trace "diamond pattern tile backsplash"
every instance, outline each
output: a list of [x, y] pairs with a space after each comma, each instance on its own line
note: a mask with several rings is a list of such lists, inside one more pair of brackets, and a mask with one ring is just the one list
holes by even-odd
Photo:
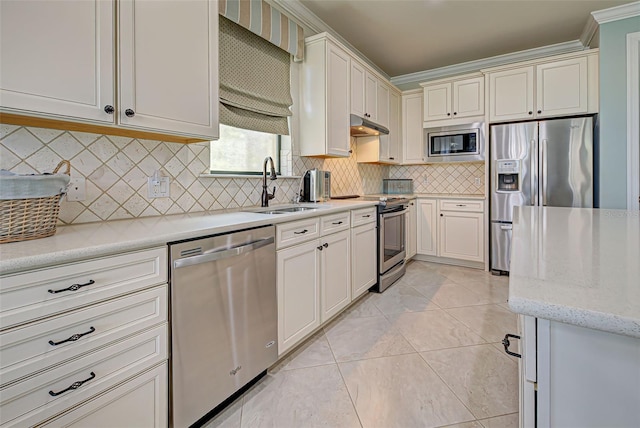
[[[419, 165], [401, 166], [390, 166], [389, 178], [396, 179], [405, 178], [413, 179], [414, 193], [443, 194], [459, 194], [484, 195], [484, 173], [485, 166], [484, 162], [476, 162], [474, 163], [458, 163]], [[480, 184], [475, 183], [476, 178], [480, 178]]]
[[[63, 198], [60, 214], [60, 223], [69, 224], [255, 206], [259, 205], [263, 182], [259, 177], [239, 178], [201, 177], [209, 171], [209, 143], [181, 144], [104, 135], [2, 124], [0, 136], [0, 168], [19, 173], [51, 172], [62, 158], [72, 161], [72, 178], [86, 177], [86, 201], [70, 203]], [[484, 194], [484, 163], [469, 163], [413, 166], [388, 166], [373, 164], [357, 164], [356, 140], [352, 138], [351, 145], [353, 152], [349, 158], [307, 158], [285, 153], [284, 160], [294, 175], [302, 175], [307, 169], [316, 168], [332, 171], [332, 195], [364, 194], [381, 193], [383, 178], [410, 178], [414, 180], [414, 192], [422, 193]], [[147, 179], [157, 169], [170, 178], [170, 198], [149, 199], [147, 195]], [[277, 187], [274, 203], [286, 203], [291, 201], [298, 190], [300, 178], [281, 178], [271, 184]], [[481, 177], [481, 185], [475, 185], [475, 177]]]
[[[104, 135], [0, 124], [0, 168], [19, 173], [51, 172], [62, 159], [71, 160], [71, 178], [86, 177], [86, 201], [70, 203], [63, 198], [60, 213], [60, 223], [68, 224], [225, 209], [260, 205], [262, 178], [217, 178], [199, 176], [209, 172], [209, 143], [181, 144]], [[307, 169], [318, 168], [332, 171], [332, 191], [333, 195], [376, 193], [381, 191], [382, 179], [389, 176], [389, 166], [356, 164], [355, 141], [351, 140], [354, 153], [347, 159], [303, 158], [289, 154], [286, 160], [293, 168], [293, 174], [301, 175]], [[163, 176], [170, 176], [170, 198], [149, 199], [147, 195], [147, 179], [158, 168]], [[291, 201], [299, 188], [300, 178], [280, 178], [269, 185], [277, 187], [274, 203], [286, 203]]]

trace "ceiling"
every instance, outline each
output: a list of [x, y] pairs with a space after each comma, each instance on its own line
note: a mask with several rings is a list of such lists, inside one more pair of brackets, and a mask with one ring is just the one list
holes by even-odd
[[625, 4], [633, 1], [599, 0], [352, 0], [299, 0], [302, 4], [339, 34], [389, 76], [394, 77], [544, 46], [580, 39], [591, 12]]

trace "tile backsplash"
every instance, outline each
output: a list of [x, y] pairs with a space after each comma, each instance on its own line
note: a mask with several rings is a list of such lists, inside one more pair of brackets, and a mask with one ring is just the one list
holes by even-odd
[[[69, 202], [63, 199], [60, 212], [60, 223], [68, 224], [224, 209], [259, 205], [262, 188], [261, 177], [242, 178], [202, 177], [209, 172], [209, 143], [181, 144], [106, 135], [0, 124], [0, 168], [19, 173], [51, 172], [62, 159], [71, 160], [71, 177], [86, 177], [86, 200], [79, 202]], [[356, 163], [355, 141], [351, 140], [354, 153], [348, 159], [327, 159], [290, 156], [293, 174], [301, 175], [307, 169], [318, 168], [332, 171], [332, 191], [334, 195], [376, 193], [381, 191], [382, 178], [389, 178], [389, 166]], [[170, 178], [170, 198], [147, 198], [147, 179], [157, 169]], [[299, 188], [300, 178], [280, 178], [269, 185], [277, 187], [274, 203], [290, 202]]]
[[[407, 179], [413, 179], [414, 192], [419, 193], [442, 194], [459, 194], [484, 195], [485, 170], [485, 166], [484, 162], [476, 162], [474, 163], [456, 163], [402, 166], [390, 166], [389, 178], [398, 179], [402, 178]], [[476, 185], [476, 177], [480, 182]]]

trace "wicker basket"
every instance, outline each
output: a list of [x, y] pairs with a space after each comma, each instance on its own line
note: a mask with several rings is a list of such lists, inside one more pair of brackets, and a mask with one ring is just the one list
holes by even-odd
[[[60, 193], [55, 195], [44, 197], [21, 199], [0, 199], [0, 243], [5, 243], [22, 241], [42, 238], [54, 235], [56, 231], [61, 199], [64, 193]], [[70, 161], [62, 160], [52, 172], [58, 173], [62, 167], [66, 167], [63, 174], [70, 175]]]

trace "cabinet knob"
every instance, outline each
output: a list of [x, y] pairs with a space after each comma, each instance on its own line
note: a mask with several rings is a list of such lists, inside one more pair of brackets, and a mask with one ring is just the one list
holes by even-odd
[[349, 150], [348, 153], [351, 154], [353, 153], [353, 150]]
[[396, 158], [392, 157], [389, 157], [390, 160], [394, 160]]
[[457, 112], [452, 113], [455, 115], [457, 115]]
[[324, 243], [322, 246], [325, 248], [326, 248], [330, 245], [328, 243]]
[[113, 114], [115, 110], [113, 106], [111, 105], [107, 105], [104, 107], [104, 111], [108, 114]]
[[534, 113], [531, 111], [529, 111], [528, 114], [531, 115]]
[[440, 216], [443, 217], [444, 216], [441, 212]]
[[538, 114], [542, 113], [542, 110], [538, 110], [537, 112]]
[[131, 109], [126, 109], [125, 111], [125, 115], [128, 117], [132, 117], [135, 116], [135, 112]]
[[321, 245], [322, 246], [318, 246], [317, 249], [321, 251], [323, 250], [323, 246]]
[[448, 113], [447, 112], [447, 116], [450, 116], [452, 114]]

